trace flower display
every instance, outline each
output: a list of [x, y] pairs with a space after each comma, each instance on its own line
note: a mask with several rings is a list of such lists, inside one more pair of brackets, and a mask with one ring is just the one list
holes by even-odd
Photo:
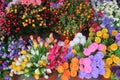
[[29, 77], [33, 76], [34, 79], [40, 80], [43, 78], [53, 80], [52, 78], [58, 75], [58, 78], [62, 80], [70, 80], [74, 78], [78, 80], [78, 78], [83, 79], [99, 78], [103, 78], [115, 80], [120, 80], [120, 9], [119, 0], [4, 0], [0, 0], [0, 80], [12, 80], [16, 75], [20, 76], [23, 75], [25, 80]]
[[[48, 66], [47, 65], [48, 61], [46, 56], [48, 52], [48, 48], [51, 46], [49, 44], [52, 42], [48, 41], [50, 42], [44, 41], [42, 41], [39, 36], [36, 41], [36, 39], [33, 39], [33, 36], [30, 36], [30, 46], [29, 44], [28, 49], [21, 50], [20, 55], [17, 59], [18, 60], [13, 61], [11, 67], [10, 65], [11, 70], [11, 74], [16, 74], [21, 75], [22, 73], [25, 77], [34, 76], [35, 79], [38, 79], [42, 76], [46, 78], [48, 78], [48, 75], [52, 73], [51, 69], [46, 67]], [[53, 37], [51, 35], [48, 40], [49, 40]], [[53, 42], [53, 39], [52, 40]]]
[[47, 57], [47, 58], [49, 62], [48, 61], [47, 67], [51, 69], [55, 69], [55, 67], [65, 62], [66, 61], [65, 54], [67, 54], [67, 52], [68, 48], [65, 46], [59, 46], [59, 45], [55, 43], [49, 50]]
[[9, 74], [10, 73], [10, 69], [9, 66], [11, 65], [12, 61], [16, 59], [20, 54], [20, 50], [24, 49], [25, 48], [24, 43], [24, 42], [21, 38], [20, 40], [16, 41], [18, 40], [8, 41], [7, 44], [3, 41], [0, 41], [0, 76], [1, 74], [0, 79], [5, 78], [3, 79], [7, 80], [11, 78]]
[[98, 52], [94, 55], [91, 55], [87, 58], [82, 58], [79, 60], [80, 68], [79, 66], [80, 71], [78, 76], [81, 78], [85, 78], [89, 79], [93, 77], [93, 78], [97, 78], [99, 75], [103, 75], [105, 73], [104, 66], [105, 65], [103, 60], [102, 60], [104, 56], [102, 52]]
[[[68, 36], [68, 37], [74, 34], [80, 30], [81, 30], [85, 27], [89, 26], [88, 24], [91, 20], [94, 14], [93, 12], [94, 12], [90, 5], [84, 1], [77, 0], [77, 1], [66, 0], [62, 2], [64, 3], [58, 8], [52, 8], [51, 11], [57, 14], [54, 16], [52, 16], [56, 19], [56, 23], [58, 24], [53, 25], [56, 27], [53, 27], [56, 32], [60, 34], [63, 34], [64, 36]], [[88, 9], [89, 9], [89, 11], [85, 11]], [[74, 5], [71, 4], [74, 3]]]
[[62, 80], [69, 80], [70, 77], [76, 77], [77, 76], [78, 66], [78, 58], [74, 57], [71, 59], [70, 66], [69, 63], [65, 62], [57, 67], [57, 71], [60, 73], [61, 79]]
[[120, 18], [119, 20], [120, 16], [119, 13], [120, 13], [119, 9], [120, 9], [118, 5], [117, 6], [117, 1], [115, 0], [111, 1], [104, 1], [104, 3], [100, 6], [96, 7], [96, 11], [102, 11], [104, 13], [105, 12], [106, 13], [105, 16], [107, 16], [109, 18], [113, 18], [114, 20], [113, 24], [114, 23], [113, 25], [117, 27], [114, 28], [119, 28], [120, 24], [120, 20], [119, 22]]

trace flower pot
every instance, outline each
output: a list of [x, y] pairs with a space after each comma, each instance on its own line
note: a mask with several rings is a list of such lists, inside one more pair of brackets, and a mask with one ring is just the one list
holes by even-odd
[[82, 79], [77, 76], [75, 77], [71, 77], [70, 80], [90, 80], [88, 79], [84, 79], [86, 78]]
[[104, 78], [102, 75], [101, 77], [100, 75], [99, 80], [113, 80], [110, 78]]
[[54, 73], [50, 75], [48, 79], [46, 79], [43, 77], [42, 77], [37, 80], [58, 80], [57, 77], [58, 73], [56, 72], [54, 72]]

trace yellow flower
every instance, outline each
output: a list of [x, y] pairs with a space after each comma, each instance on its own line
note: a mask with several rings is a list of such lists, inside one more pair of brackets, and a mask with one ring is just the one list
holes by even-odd
[[101, 32], [103, 31], [97, 31], [96, 35], [97, 37], [101, 37], [103, 33]]
[[57, 70], [59, 73], [63, 73], [64, 71], [64, 70], [63, 66], [58, 66]]
[[106, 64], [107, 65], [111, 65], [113, 61], [112, 58], [107, 58], [105, 62]]
[[105, 68], [105, 74], [103, 76], [106, 78], [110, 78], [111, 76], [111, 72], [110, 68]]
[[22, 71], [18, 71], [18, 75], [20, 75], [24, 73]]
[[95, 41], [96, 43], [100, 43], [101, 42], [101, 38], [99, 37], [95, 37]]
[[16, 71], [21, 71], [22, 67], [20, 66], [16, 66]]
[[114, 58], [113, 56], [113, 61], [115, 64], [119, 64], [120, 62], [120, 58], [116, 56]]
[[46, 66], [47, 62], [46, 64], [46, 61], [43, 61], [43, 66]]
[[95, 30], [91, 27], [89, 30], [89, 32], [93, 32]]
[[117, 36], [115, 35], [119, 32], [117, 30], [113, 30], [112, 32], [112, 36]]
[[21, 62], [21, 66], [24, 68], [26, 66], [26, 62]]
[[93, 37], [93, 32], [90, 32], [89, 35], [89, 37]]
[[26, 54], [27, 59], [28, 58], [31, 58], [31, 55], [30, 54]]
[[77, 53], [75, 49], [73, 49], [70, 51], [74, 54], [76, 54]]
[[107, 39], [105, 38], [109, 38], [109, 34], [105, 33], [104, 32], [102, 38]]
[[110, 47], [110, 49], [114, 51], [118, 49], [118, 47], [117, 43], [113, 43]]
[[26, 58], [23, 59], [24, 62], [28, 62], [28, 59]]
[[25, 74], [26, 73], [30, 71], [27, 69], [24, 70]]
[[36, 27], [36, 25], [34, 24], [32, 24], [32, 27]]
[[23, 51], [22, 49], [21, 54], [26, 54], [27, 53], [24, 49]]
[[102, 33], [107, 33], [108, 31], [108, 29], [104, 28], [102, 29]]
[[35, 79], [39, 79], [39, 75], [37, 74], [35, 74], [33, 75]]

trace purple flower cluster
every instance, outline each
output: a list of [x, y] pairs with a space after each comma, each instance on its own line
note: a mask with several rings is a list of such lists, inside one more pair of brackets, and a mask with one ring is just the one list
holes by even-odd
[[120, 33], [118, 33], [115, 37], [116, 41], [119, 47], [120, 45]]
[[0, 43], [0, 73], [2, 72], [4, 73], [0, 74], [0, 75], [4, 77], [5, 79], [5, 80], [9, 80], [8, 77], [5, 77], [7, 75], [4, 75], [5, 72], [9, 70], [9, 66], [14, 58], [18, 57], [20, 53], [21, 50], [24, 49], [25, 49], [24, 41], [21, 39], [20, 40], [16, 40], [10, 41], [10, 44], [8, 40], [8, 44], [5, 44], [2, 40]]
[[50, 8], [59, 8], [62, 4], [63, 6], [63, 2], [61, 1], [60, 1], [53, 3], [52, 1], [50, 4]]
[[102, 52], [98, 52], [94, 55], [89, 56], [90, 60], [91, 58], [92, 64], [91, 62], [92, 72], [91, 73], [79, 72], [79, 77], [82, 78], [88, 78], [86, 79], [94, 78], [98, 78], [99, 75], [103, 75], [105, 72], [104, 66], [105, 64], [103, 60], [102, 60], [104, 56]]
[[115, 74], [117, 78], [120, 78], [120, 66], [112, 66], [111, 69], [111, 71]]
[[67, 60], [73, 58], [74, 56], [75, 55], [71, 52], [72, 48], [70, 45], [68, 48], [67, 55], [66, 53], [65, 57]]

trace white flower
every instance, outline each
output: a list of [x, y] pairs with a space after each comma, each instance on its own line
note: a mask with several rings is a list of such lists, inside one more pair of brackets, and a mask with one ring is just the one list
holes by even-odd
[[49, 78], [48, 75], [45, 75], [44, 78], [47, 79]]
[[32, 49], [31, 50], [31, 54], [34, 55], [35, 55], [35, 51]]
[[39, 69], [37, 69], [34, 71], [36, 72], [34, 73], [39, 75], [40, 73]]
[[78, 38], [74, 38], [73, 41], [76, 45], [77, 44], [80, 42], [80, 39]]
[[75, 37], [80, 38], [83, 36], [82, 33], [77, 33], [75, 36]]
[[19, 66], [20, 64], [20, 62], [18, 60], [16, 63], [16, 66]]
[[44, 54], [41, 58], [41, 60], [46, 60], [46, 56]]
[[22, 59], [26, 58], [26, 56], [24, 55], [22, 55], [21, 58]]
[[30, 77], [30, 74], [25, 74], [26, 77]]
[[26, 63], [28, 64], [26, 65], [28, 68], [32, 66], [31, 65], [30, 63]]
[[86, 43], [86, 39], [85, 38], [81, 38], [80, 44], [84, 45]]
[[21, 62], [22, 62], [22, 60], [19, 56], [18, 61]]
[[66, 44], [62, 41], [59, 41], [58, 44], [60, 46], [64, 46]]
[[75, 42], [71, 41], [70, 41], [69, 45], [72, 47], [75, 46]]
[[37, 50], [35, 51], [36, 55], [39, 55], [39, 51]]
[[47, 71], [46, 69], [47, 73], [52, 73], [51, 69], [47, 69]]

